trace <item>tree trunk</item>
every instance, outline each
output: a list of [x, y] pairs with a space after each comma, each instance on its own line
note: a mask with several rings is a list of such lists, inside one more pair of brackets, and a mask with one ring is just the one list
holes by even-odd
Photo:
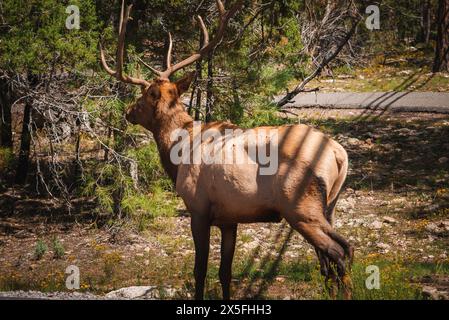
[[[31, 142], [31, 133], [30, 129], [32, 117], [33, 101], [30, 97], [29, 99], [26, 99], [23, 115], [22, 131], [21, 136], [21, 141], [18, 158], [17, 168], [15, 178], [15, 183], [20, 184], [25, 184], [28, 173]], [[34, 88], [38, 85], [39, 81], [39, 76], [29, 73], [27, 77], [28, 82], [30, 88]]]
[[230, 118], [231, 122], [236, 123], [240, 122], [243, 116], [243, 110], [238, 91], [238, 86], [237, 81], [234, 77], [232, 80], [233, 104], [231, 109], [230, 114]]
[[[123, 117], [118, 124], [118, 129], [113, 132], [114, 145], [114, 149], [117, 153], [121, 154], [125, 149], [128, 143], [126, 140], [126, 134], [123, 132], [126, 132], [127, 124], [126, 120]], [[123, 211], [121, 206], [124, 196], [125, 187], [122, 182], [115, 187], [112, 193], [113, 207], [113, 211], [114, 217], [120, 220], [122, 216]], [[120, 82], [119, 89], [119, 99], [122, 101], [126, 101], [125, 99], [129, 93], [126, 85]]]
[[13, 144], [12, 137], [12, 125], [11, 110], [11, 106], [13, 102], [12, 93], [9, 85], [5, 79], [0, 79], [0, 147], [8, 148], [12, 148]]
[[82, 172], [82, 165], [80, 156], [81, 132], [81, 122], [79, 118], [76, 121], [76, 128], [77, 126], [75, 141], [75, 151], [74, 149], [75, 154], [74, 167], [73, 180], [74, 182], [71, 187], [72, 190], [76, 189], [81, 184]]
[[194, 98], [197, 87], [197, 78], [196, 75], [192, 86], [192, 90], [189, 102], [188, 111], [187, 111], [190, 116], [192, 115], [193, 103]]
[[429, 0], [425, 0], [422, 4], [421, 28], [421, 39], [420, 39], [423, 43], [428, 44], [430, 39], [431, 23], [431, 1]]
[[[200, 120], [201, 108], [202, 93], [200, 84], [202, 79], [202, 61], [200, 58], [196, 63], [196, 77], [197, 83], [196, 81], [197, 86], [196, 101], [196, 106], [194, 119], [196, 121]], [[203, 41], [203, 37], [201, 32], [200, 36], [199, 47], [201, 49]]]
[[196, 102], [196, 107], [194, 115], [195, 122], [200, 120], [201, 108], [202, 92], [201, 87], [199, 84], [202, 79], [202, 74], [201, 76], [202, 70], [201, 61], [200, 59], [197, 63], [197, 69], [196, 67], [197, 75], [197, 83]]
[[213, 50], [209, 53], [208, 58], [208, 68], [207, 89], [206, 88], [207, 93], [206, 108], [205, 122], [209, 122], [212, 120], [213, 102], [213, 60], [214, 50]]
[[31, 134], [30, 130], [32, 106], [31, 101], [27, 101], [25, 105], [23, 117], [22, 131], [21, 136], [21, 142], [20, 146], [17, 166], [15, 180], [16, 184], [25, 184], [28, 173], [29, 164], [29, 160], [31, 141]]
[[[103, 160], [104, 162], [108, 162], [109, 158], [109, 147], [112, 135], [112, 130], [109, 126], [107, 130], [107, 135], [106, 146], [102, 146], [102, 147], [104, 150], [104, 155]], [[112, 119], [112, 113], [109, 113], [108, 117], [109, 119], [109, 123], [111, 123]]]
[[449, 71], [449, 0], [439, 0], [438, 6], [437, 19], [437, 37], [435, 55], [434, 63], [433, 68], [433, 72]]

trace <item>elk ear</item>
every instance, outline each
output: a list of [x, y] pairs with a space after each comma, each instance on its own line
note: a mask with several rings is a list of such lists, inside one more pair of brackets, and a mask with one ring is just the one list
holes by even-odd
[[177, 88], [179, 96], [180, 96], [189, 89], [189, 87], [195, 75], [195, 72], [191, 72], [179, 80], [175, 82], [175, 84]]

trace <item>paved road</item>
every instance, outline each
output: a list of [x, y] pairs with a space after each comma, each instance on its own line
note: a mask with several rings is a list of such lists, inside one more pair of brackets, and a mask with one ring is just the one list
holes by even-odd
[[393, 112], [421, 112], [444, 113], [449, 114], [449, 93], [427, 92], [395, 92], [373, 93], [312, 93], [300, 93], [292, 102], [284, 106], [284, 108], [299, 108], [316, 107], [338, 109], [368, 109]]

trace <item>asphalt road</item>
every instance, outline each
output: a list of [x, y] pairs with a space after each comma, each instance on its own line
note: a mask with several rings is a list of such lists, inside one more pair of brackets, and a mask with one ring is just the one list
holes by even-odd
[[[442, 113], [449, 114], [449, 93], [431, 92], [390, 92], [368, 93], [328, 93], [313, 92], [309, 93], [302, 93], [296, 96], [291, 103], [285, 105], [283, 108], [298, 108], [317, 107], [335, 109], [368, 109], [381, 111], [398, 112], [421, 112]], [[276, 100], [281, 99], [278, 96]]]

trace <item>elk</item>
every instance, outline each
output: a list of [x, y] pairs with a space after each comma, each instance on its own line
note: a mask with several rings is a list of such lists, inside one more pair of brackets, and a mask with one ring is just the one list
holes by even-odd
[[[219, 24], [215, 35], [212, 40], [201, 17], [196, 17], [204, 37], [204, 43], [199, 51], [187, 58], [173, 65], [171, 60], [172, 44], [171, 34], [165, 70], [161, 71], [145, 64], [157, 77], [151, 82], [123, 74], [125, 28], [130, 17], [131, 5], [125, 9], [122, 3], [115, 71], [108, 66], [100, 43], [100, 59], [105, 71], [121, 82], [140, 86], [142, 94], [126, 111], [125, 117], [130, 124], [139, 125], [152, 132], [157, 145], [163, 167], [176, 186], [176, 191], [183, 200], [191, 216], [191, 228], [195, 250], [194, 274], [196, 299], [203, 299], [209, 252], [210, 230], [213, 225], [221, 229], [221, 257], [219, 276], [224, 300], [230, 298], [231, 271], [236, 242], [237, 228], [238, 223], [279, 222], [284, 218], [292, 228], [297, 231], [315, 248], [320, 264], [321, 273], [332, 285], [327, 288], [333, 291], [343, 287], [345, 296], [350, 298], [350, 280], [347, 272], [353, 258], [353, 247], [333, 229], [332, 222], [336, 203], [347, 174], [348, 164], [347, 154], [342, 146], [322, 133], [306, 125], [294, 125], [275, 127], [257, 127], [255, 131], [276, 130], [278, 166], [274, 175], [261, 175], [259, 171], [260, 163], [238, 164], [193, 164], [185, 163], [175, 164], [169, 156], [175, 143], [171, 138], [172, 131], [185, 128], [192, 137], [194, 122], [186, 110], [179, 97], [188, 90], [193, 77], [192, 73], [173, 83], [168, 77], [205, 56], [222, 40], [227, 24], [243, 4], [243, 0], [239, 0], [227, 11], [221, 1], [216, 0], [219, 14]], [[202, 123], [201, 131], [212, 129], [223, 133], [226, 129], [238, 129], [237, 125], [227, 122]], [[271, 136], [265, 135], [269, 144]]]

